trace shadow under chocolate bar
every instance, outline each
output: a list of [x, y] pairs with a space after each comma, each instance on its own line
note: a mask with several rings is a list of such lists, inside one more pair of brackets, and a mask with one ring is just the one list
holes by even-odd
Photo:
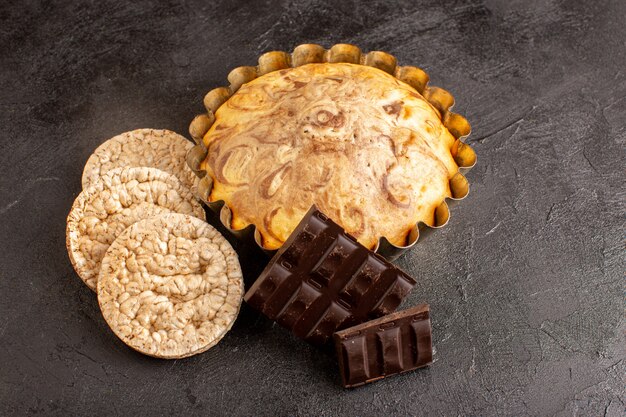
[[412, 308], [394, 313], [335, 333], [334, 340], [344, 387], [354, 387], [378, 380], [388, 376], [416, 369], [432, 363], [432, 344], [429, 305], [423, 304]]
[[327, 342], [335, 331], [393, 312], [415, 284], [415, 280], [386, 260], [358, 243], [355, 238], [345, 233], [343, 229], [314, 207], [312, 207], [243, 298], [247, 303], [301, 338], [318, 345]]

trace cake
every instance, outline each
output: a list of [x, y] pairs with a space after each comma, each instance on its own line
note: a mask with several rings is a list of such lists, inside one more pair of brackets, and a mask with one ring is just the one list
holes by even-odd
[[[205, 151], [195, 168], [210, 179], [211, 187], [206, 198], [209, 202], [223, 201], [230, 213], [227, 226], [237, 231], [254, 224], [264, 249], [278, 249], [288, 237], [312, 205], [329, 216], [366, 247], [376, 250], [382, 237], [396, 247], [403, 247], [417, 239], [411, 235], [417, 224], [439, 225], [435, 215], [447, 198], [455, 197], [451, 184], [461, 176], [466, 189], [465, 178], [459, 174], [459, 157], [459, 134], [446, 126], [446, 117], [457, 116], [470, 128], [462, 117], [446, 112], [451, 103], [439, 106], [422, 86], [407, 83], [395, 75], [408, 67], [384, 66], [363, 65], [363, 60], [352, 62], [332, 62], [327, 53], [321, 62], [306, 62], [273, 70], [263, 70], [263, 56], [255, 73], [235, 88], [212, 90], [205, 99], [210, 118], [199, 138]], [[296, 61], [297, 48], [290, 60]]]

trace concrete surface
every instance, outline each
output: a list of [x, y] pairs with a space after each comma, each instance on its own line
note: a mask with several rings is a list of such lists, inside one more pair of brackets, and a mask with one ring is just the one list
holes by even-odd
[[[593, 415], [620, 416], [626, 414], [624, 292], [626, 89], [626, 4], [623, 0], [419, 2], [310, 0], [250, 2], [241, 0], [217, 2], [61, 2], [3, 2], [0, 6], [0, 241], [0, 415], [343, 415]], [[468, 117], [474, 128], [470, 140], [480, 159], [470, 175], [471, 195], [453, 209], [450, 225], [426, 239], [397, 262], [420, 280], [404, 306], [426, 301], [432, 306], [436, 360], [432, 367], [352, 390], [342, 390], [333, 356], [292, 338], [289, 334], [245, 307], [234, 328], [220, 344], [204, 354], [186, 360], [164, 361], [141, 356], [123, 345], [105, 325], [92, 292], [75, 276], [65, 251], [65, 217], [80, 188], [81, 169], [92, 150], [104, 140], [123, 131], [144, 127], [168, 128], [186, 134], [188, 123], [201, 110], [203, 93], [225, 83], [227, 73], [235, 66], [254, 64], [258, 54], [271, 49], [289, 49], [302, 42], [359, 44], [364, 50], [381, 49], [395, 54], [401, 63], [422, 66], [431, 76], [431, 83], [449, 89], [457, 99], [455, 110]], [[239, 246], [249, 283], [263, 263], [263, 257]]]

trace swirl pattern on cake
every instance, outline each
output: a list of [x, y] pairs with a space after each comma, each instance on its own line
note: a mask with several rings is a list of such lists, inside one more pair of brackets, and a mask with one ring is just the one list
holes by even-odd
[[313, 203], [368, 248], [374, 248], [382, 236], [395, 245], [403, 246], [410, 230], [419, 221], [433, 225], [435, 208], [451, 195], [449, 181], [459, 169], [450, 152], [456, 139], [442, 124], [438, 111], [411, 86], [376, 68], [344, 63], [324, 63], [307, 65], [268, 73], [244, 85], [217, 110], [214, 123], [202, 140], [209, 151], [201, 166], [213, 180], [210, 201], [223, 200], [232, 212], [231, 228], [238, 230], [254, 223], [262, 237], [264, 248], [271, 249], [280, 248]]

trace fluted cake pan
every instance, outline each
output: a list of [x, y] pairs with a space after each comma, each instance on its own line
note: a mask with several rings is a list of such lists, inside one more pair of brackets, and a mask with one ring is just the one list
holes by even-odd
[[211, 193], [213, 186], [213, 179], [200, 166], [208, 154], [202, 139], [215, 121], [215, 113], [242, 85], [268, 73], [312, 63], [350, 63], [374, 67], [386, 72], [414, 88], [436, 109], [443, 124], [455, 138], [451, 153], [460, 170], [449, 180], [451, 197], [445, 199], [434, 211], [434, 222], [432, 226], [419, 222], [412, 227], [403, 246], [394, 245], [385, 237], [381, 237], [373, 250], [391, 260], [396, 258], [416, 244], [422, 238], [433, 230], [444, 227], [450, 220], [450, 208], [452, 204], [467, 197], [469, 190], [469, 183], [464, 174], [474, 166], [477, 158], [473, 149], [463, 141], [470, 134], [471, 128], [467, 120], [462, 116], [451, 111], [454, 104], [454, 97], [444, 89], [428, 85], [429, 77], [422, 69], [412, 66], [398, 66], [395, 56], [381, 51], [372, 51], [364, 54], [357, 46], [346, 44], [337, 44], [329, 49], [313, 44], [304, 44], [296, 47], [292, 53], [277, 51], [268, 52], [260, 56], [257, 66], [244, 66], [233, 69], [228, 76], [229, 86], [216, 88], [208, 92], [204, 98], [206, 112], [195, 117], [189, 127], [189, 133], [197, 144], [187, 153], [187, 164], [200, 179], [197, 190], [198, 196], [207, 206], [218, 214], [221, 222], [232, 234], [241, 239], [255, 242], [262, 249], [271, 255], [276, 251], [264, 248], [261, 234], [252, 224], [240, 229], [232, 229], [232, 212], [223, 200], [211, 201]]

